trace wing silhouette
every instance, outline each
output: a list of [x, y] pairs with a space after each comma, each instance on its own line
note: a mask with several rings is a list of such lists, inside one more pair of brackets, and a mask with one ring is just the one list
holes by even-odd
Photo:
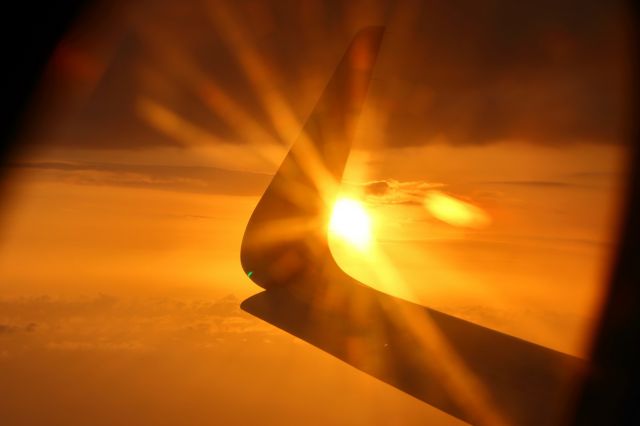
[[[241, 261], [243, 268], [253, 281], [267, 290], [243, 301], [242, 309], [288, 332], [357, 368], [460, 419], [476, 424], [494, 423], [491, 419], [502, 419], [505, 424], [531, 425], [548, 425], [560, 423], [570, 399], [575, 379], [582, 367], [582, 361], [570, 356], [374, 290], [344, 273], [332, 258], [327, 241], [327, 213], [336, 196], [337, 183], [341, 179], [383, 36], [383, 27], [369, 27], [357, 32], [302, 131], [257, 206], [247, 226], [241, 249]], [[495, 416], [487, 416], [473, 401], [475, 392], [458, 393], [454, 378], [448, 377], [444, 367], [452, 362], [442, 357], [442, 351], [425, 350], [425, 338], [417, 327], [425, 317], [432, 335], [440, 336], [474, 384], [466, 389], [482, 390]]]

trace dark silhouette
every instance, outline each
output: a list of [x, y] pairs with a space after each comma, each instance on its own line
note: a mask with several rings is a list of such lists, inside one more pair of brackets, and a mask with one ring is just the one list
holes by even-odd
[[[455, 391], [454, 379], [446, 376], [453, 370], [444, 367], [450, 363], [436, 345], [430, 346], [429, 335], [437, 342], [439, 335], [468, 375], [480, 384], [493, 413], [507, 423], [526, 425], [549, 425], [561, 422], [582, 362], [574, 357], [384, 294], [360, 283], [343, 272], [335, 262], [329, 250], [326, 235], [327, 212], [335, 199], [335, 183], [340, 181], [383, 35], [383, 28], [371, 27], [361, 31], [356, 35], [306, 124], [303, 133], [293, 146], [256, 208], [247, 227], [242, 246], [241, 259], [244, 270], [254, 282], [267, 290], [244, 301], [242, 309], [302, 339], [359, 369], [456, 417], [474, 423], [486, 423], [490, 421]], [[428, 329], [427, 339], [416, 327]]]

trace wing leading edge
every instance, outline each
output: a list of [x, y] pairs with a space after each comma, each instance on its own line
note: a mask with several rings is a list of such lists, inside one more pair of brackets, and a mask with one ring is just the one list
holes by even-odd
[[[572, 392], [576, 377], [583, 367], [580, 359], [378, 292], [348, 276], [335, 262], [328, 247], [326, 229], [328, 207], [332, 204], [351, 146], [383, 36], [383, 27], [370, 27], [362, 30], [355, 36], [303, 129], [257, 206], [247, 226], [241, 249], [241, 262], [245, 271], [254, 282], [267, 290], [243, 301], [242, 309], [296, 336], [359, 369], [458, 418], [476, 424], [486, 424], [501, 418], [508, 424], [528, 425], [557, 424], [562, 418]], [[473, 402], [475, 396], [458, 393], [445, 373], [448, 362], [439, 351], [431, 351], [420, 329], [421, 321], [455, 353], [454, 357], [473, 380], [475, 386], [483, 390], [493, 412], [488, 415]]]

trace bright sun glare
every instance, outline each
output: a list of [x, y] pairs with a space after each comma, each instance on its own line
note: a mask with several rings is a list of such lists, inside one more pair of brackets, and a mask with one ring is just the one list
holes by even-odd
[[335, 202], [329, 226], [329, 231], [344, 240], [360, 249], [364, 249], [370, 244], [371, 238], [371, 220], [365, 209], [360, 202], [350, 199], [343, 198]]

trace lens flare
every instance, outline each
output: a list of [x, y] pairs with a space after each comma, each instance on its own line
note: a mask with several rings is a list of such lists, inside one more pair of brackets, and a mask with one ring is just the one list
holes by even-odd
[[329, 226], [329, 232], [356, 247], [362, 250], [368, 247], [371, 241], [371, 220], [365, 209], [360, 202], [352, 199], [343, 198], [335, 202]]
[[487, 227], [491, 222], [491, 218], [485, 211], [478, 207], [438, 191], [429, 191], [425, 198], [424, 203], [425, 208], [436, 218], [453, 226], [478, 229]]

